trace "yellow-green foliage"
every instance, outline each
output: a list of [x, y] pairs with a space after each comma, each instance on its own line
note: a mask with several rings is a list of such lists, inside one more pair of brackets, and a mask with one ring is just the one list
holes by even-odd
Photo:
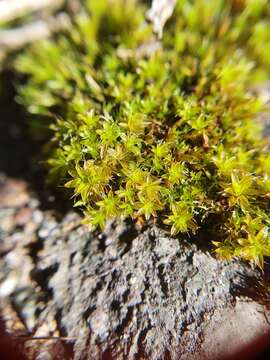
[[20, 89], [20, 100], [36, 118], [37, 129], [42, 129], [42, 124], [51, 129], [49, 164], [51, 168], [50, 176], [74, 191], [75, 205], [83, 209], [86, 221], [94, 227], [103, 227], [107, 218], [124, 217], [153, 219], [168, 225], [172, 233], [206, 231], [216, 247], [216, 253], [225, 258], [236, 256], [249, 260], [262, 267], [264, 256], [270, 256], [269, 214], [270, 176], [270, 157], [256, 118], [263, 107], [250, 90], [254, 84], [270, 77], [270, 3], [265, 0], [179, 0], [174, 14], [166, 26], [160, 48], [149, 53], [155, 39], [150, 25], [145, 23], [145, 7], [134, 0], [85, 0], [85, 11], [75, 17], [72, 29], [52, 40], [39, 43], [18, 59], [16, 66], [20, 72], [27, 75], [26, 82]]

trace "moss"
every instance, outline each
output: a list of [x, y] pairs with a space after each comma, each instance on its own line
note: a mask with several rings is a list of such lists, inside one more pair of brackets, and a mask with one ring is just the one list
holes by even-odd
[[154, 218], [170, 227], [172, 234], [190, 232], [196, 234], [200, 228], [207, 231], [218, 255], [226, 258], [241, 257], [263, 267], [264, 257], [270, 255], [269, 219], [270, 169], [270, 155], [256, 118], [264, 107], [250, 90], [259, 81], [270, 78], [270, 3], [263, 0], [230, 1], [186, 0], [178, 1], [175, 12], [165, 28], [161, 46], [151, 54], [143, 50], [152, 47], [155, 40], [150, 25], [144, 22], [145, 7], [136, 0], [123, 1], [115, 0], [93, 1], [85, 1], [85, 11], [75, 16], [73, 28], [68, 32], [34, 46], [17, 60], [16, 69], [27, 76], [27, 81], [20, 89], [20, 100], [35, 118], [36, 130], [45, 125], [50, 127], [49, 152], [50, 178], [73, 190], [76, 205], [84, 211], [85, 221], [95, 227], [103, 227], [106, 219], [118, 217], [149, 220]]

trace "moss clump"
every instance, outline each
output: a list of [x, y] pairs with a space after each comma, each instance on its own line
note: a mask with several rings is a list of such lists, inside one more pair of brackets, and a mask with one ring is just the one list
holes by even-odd
[[74, 191], [75, 205], [83, 208], [86, 223], [103, 228], [106, 219], [118, 217], [153, 218], [170, 226], [172, 233], [185, 232], [197, 232], [200, 227], [207, 231], [216, 248], [216, 253], [225, 258], [241, 257], [263, 267], [264, 256], [270, 256], [269, 218], [270, 200], [270, 157], [256, 119], [263, 106], [250, 90], [253, 84], [270, 76], [270, 3], [263, 0], [230, 1], [186, 0], [178, 1], [174, 15], [166, 26], [160, 48], [150, 54], [144, 50], [152, 48], [155, 40], [150, 26], [144, 23], [145, 8], [135, 0], [121, 1], [117, 0], [91, 1], [85, 1], [85, 12], [77, 15], [72, 30], [53, 39], [36, 45], [18, 59], [16, 66], [19, 71], [28, 75], [26, 83], [20, 89], [20, 98], [30, 113], [35, 114], [37, 126], [49, 126], [51, 131], [49, 164], [51, 168], [50, 176]]

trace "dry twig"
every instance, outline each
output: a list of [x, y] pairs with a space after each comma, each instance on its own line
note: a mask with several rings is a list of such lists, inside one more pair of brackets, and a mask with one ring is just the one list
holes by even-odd
[[70, 24], [70, 20], [67, 14], [61, 13], [57, 15], [49, 18], [45, 20], [37, 20], [31, 23], [22, 26], [18, 28], [14, 28], [0, 31], [0, 61], [9, 53], [13, 51], [17, 50], [30, 43], [49, 37], [53, 33], [67, 28]]
[[24, 14], [34, 12], [41, 9], [46, 8], [58, 8], [64, 4], [64, 0], [2, 0], [0, 3], [0, 22], [8, 22], [13, 20], [24, 15]]
[[159, 38], [163, 37], [162, 36], [164, 26], [166, 22], [171, 16], [173, 12], [176, 2], [176, 0], [153, 0], [152, 3], [151, 9], [147, 12], [147, 18], [151, 21], [153, 22], [153, 28], [155, 33], [157, 33]]

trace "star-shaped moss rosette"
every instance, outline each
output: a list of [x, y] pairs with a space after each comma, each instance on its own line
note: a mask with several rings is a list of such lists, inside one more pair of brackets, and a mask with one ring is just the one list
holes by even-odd
[[270, 169], [269, 150], [256, 119], [264, 107], [251, 90], [254, 85], [270, 77], [270, 3], [263, 0], [230, 1], [186, 0], [178, 1], [173, 15], [165, 27], [160, 46], [147, 55], [137, 50], [151, 45], [155, 40], [150, 24], [145, 23], [145, 7], [136, 0], [121, 1], [117, 0], [91, 1], [85, 1], [85, 11], [75, 16], [73, 27], [67, 32], [33, 46], [16, 61], [17, 70], [26, 76], [26, 82], [20, 88], [20, 100], [32, 115], [36, 131], [41, 136], [45, 128], [50, 127], [49, 151], [50, 178], [74, 190], [75, 205], [83, 210], [86, 222], [93, 227], [103, 227], [107, 219], [128, 217], [149, 219], [153, 218], [169, 227], [173, 234], [189, 232], [195, 233], [200, 229], [205, 229], [213, 241], [216, 253], [224, 258], [241, 257], [263, 267], [264, 257], [270, 255], [269, 219]]

